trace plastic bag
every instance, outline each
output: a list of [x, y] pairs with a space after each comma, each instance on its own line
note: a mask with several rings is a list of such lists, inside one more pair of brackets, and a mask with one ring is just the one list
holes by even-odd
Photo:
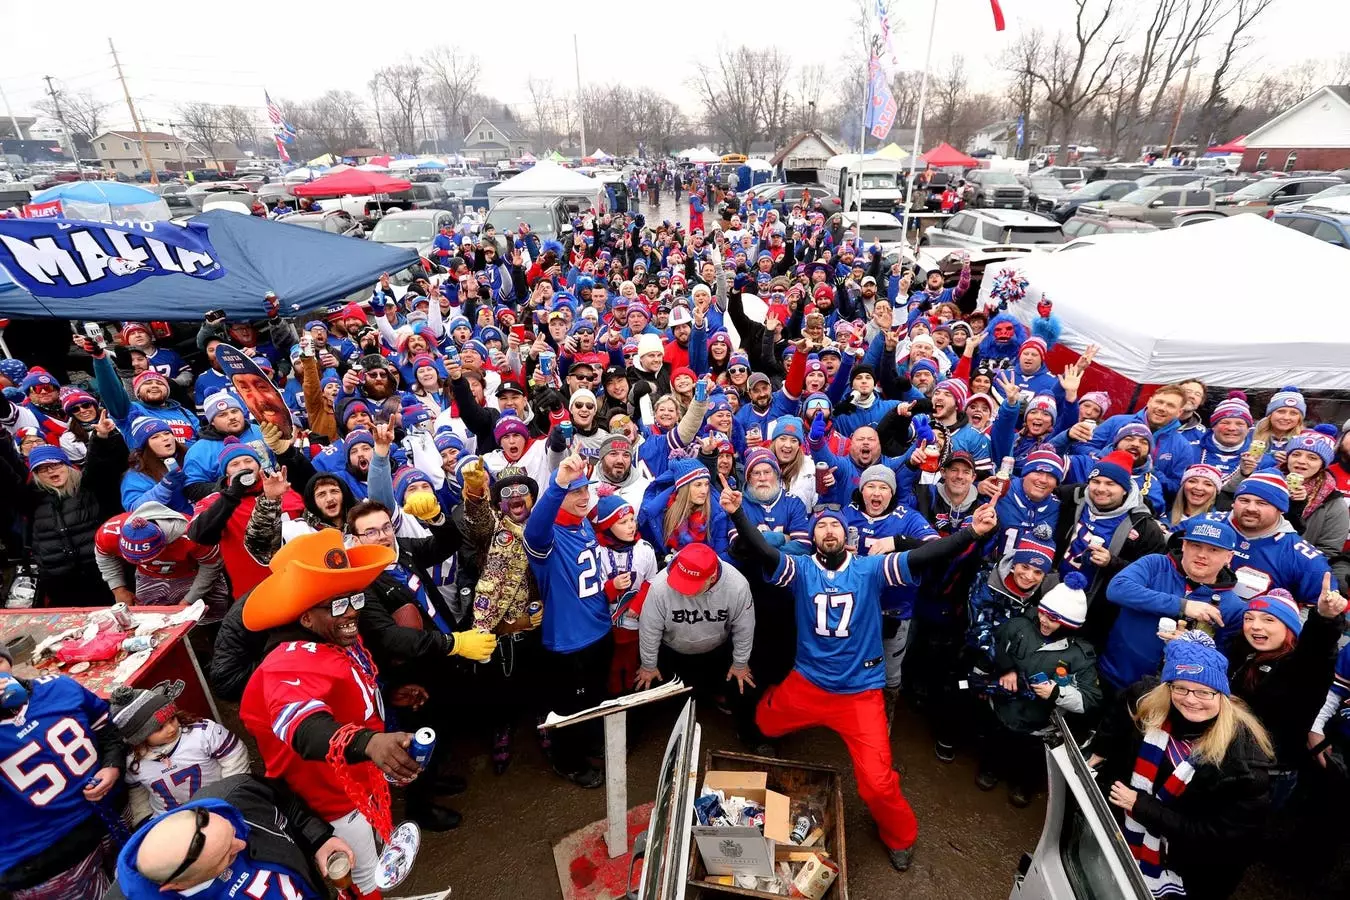
[[121, 643], [129, 636], [124, 631], [100, 631], [91, 640], [69, 640], [62, 644], [56, 651], [57, 660], [66, 664], [83, 661], [103, 661], [112, 659], [120, 652]]

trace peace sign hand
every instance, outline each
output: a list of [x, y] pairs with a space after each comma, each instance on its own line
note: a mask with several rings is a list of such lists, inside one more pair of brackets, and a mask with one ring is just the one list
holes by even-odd
[[102, 408], [94, 429], [97, 436], [101, 438], [106, 438], [110, 436], [112, 432], [116, 430], [115, 424], [109, 417], [106, 408]]
[[742, 492], [733, 490], [730, 486], [725, 475], [719, 473], [719, 477], [723, 488], [720, 498], [720, 504], [725, 512], [730, 516], [740, 509], [743, 499]]

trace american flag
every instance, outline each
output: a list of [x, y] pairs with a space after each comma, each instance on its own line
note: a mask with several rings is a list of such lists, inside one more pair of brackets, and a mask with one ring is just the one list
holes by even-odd
[[279, 108], [271, 98], [269, 93], [265, 91], [266, 106], [269, 119], [273, 126], [278, 142], [290, 143], [296, 135], [295, 130], [284, 118]]

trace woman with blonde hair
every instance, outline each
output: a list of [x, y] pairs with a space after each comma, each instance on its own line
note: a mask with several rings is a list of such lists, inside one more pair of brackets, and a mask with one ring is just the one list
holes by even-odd
[[1210, 465], [1197, 463], [1192, 465], [1185, 470], [1181, 481], [1181, 485], [1164, 521], [1165, 527], [1171, 531], [1178, 531], [1184, 521], [1196, 515], [1207, 513], [1213, 509], [1223, 485], [1223, 474], [1216, 468]]
[[655, 549], [659, 557], [669, 558], [689, 543], [704, 543], [711, 547], [721, 556], [725, 556], [728, 546], [728, 520], [712, 490], [711, 472], [699, 459], [671, 459], [669, 469], [656, 478], [646, 489], [639, 513], [639, 528], [642, 535]]
[[1098, 785], [1116, 811], [1124, 836], [1154, 897], [1184, 897], [1190, 900], [1221, 900], [1232, 895], [1260, 837], [1270, 802], [1269, 768], [1274, 760], [1273, 742], [1246, 704], [1231, 695], [1227, 660], [1206, 633], [1188, 630], [1166, 645], [1161, 679], [1145, 678], [1127, 691], [1115, 715], [1106, 720], [1091, 744]]
[[1256, 423], [1253, 434], [1253, 443], [1264, 442], [1265, 452], [1275, 454], [1277, 463], [1284, 465], [1286, 444], [1303, 430], [1307, 414], [1306, 400], [1295, 386], [1286, 386], [1274, 394], [1266, 409], [1266, 416]]

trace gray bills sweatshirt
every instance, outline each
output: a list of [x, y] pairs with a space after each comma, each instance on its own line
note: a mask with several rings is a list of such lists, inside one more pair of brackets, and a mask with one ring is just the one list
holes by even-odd
[[720, 647], [729, 638], [733, 641], [732, 662], [735, 667], [746, 666], [751, 652], [755, 623], [755, 616], [749, 585], [743, 575], [723, 562], [718, 579], [711, 589], [696, 596], [682, 595], [670, 588], [667, 582], [667, 569], [653, 577], [640, 617], [639, 632], [641, 666], [655, 669], [659, 649], [662, 644], [681, 654], [694, 655], [705, 653]]

